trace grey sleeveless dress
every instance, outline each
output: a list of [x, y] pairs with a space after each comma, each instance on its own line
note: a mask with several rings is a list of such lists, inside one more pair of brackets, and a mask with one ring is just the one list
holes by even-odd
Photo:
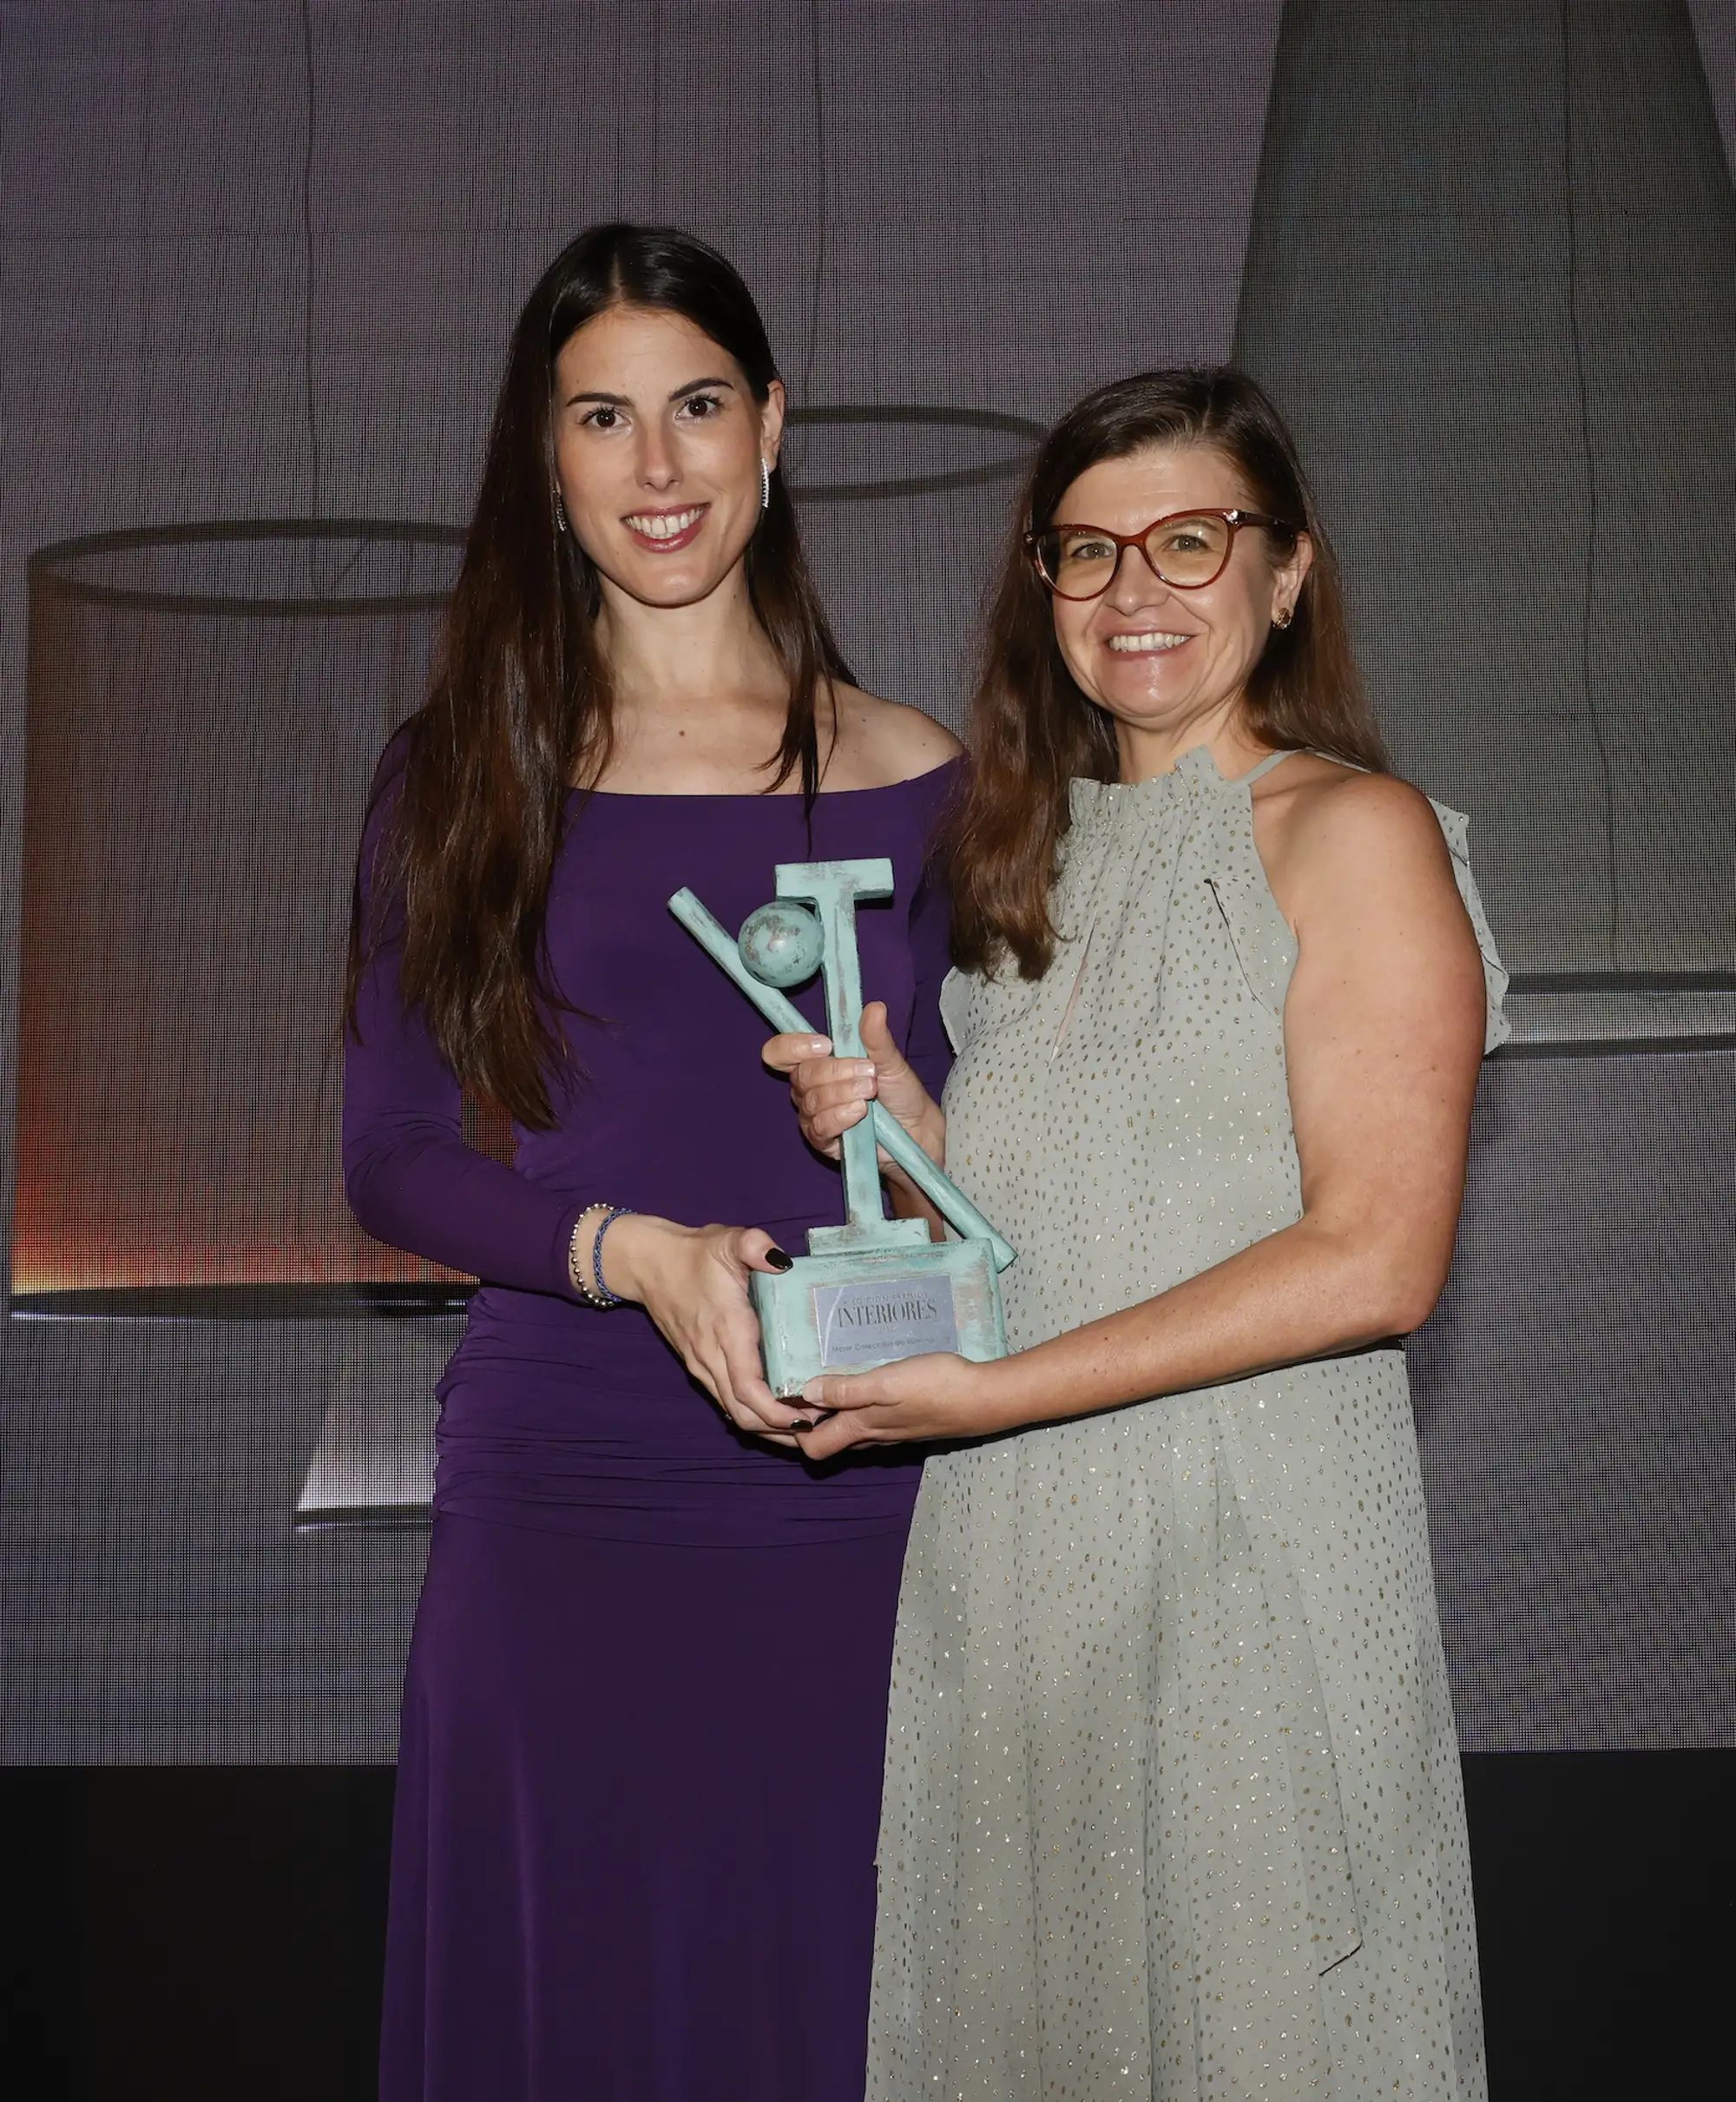
[[[868, 2091], [871, 2102], [1109, 2102], [1117, 2098], [1483, 2098], [1486, 2087], [1461, 1779], [1403, 1354], [1391, 1348], [1315, 1362], [934, 1454], [927, 1462], [904, 1578], [891, 1690]], [[1196, 749], [1170, 774], [1127, 787], [1076, 781], [1054, 914], [1062, 940], [1042, 982], [953, 974], [942, 1002], [959, 1057], [946, 1091], [949, 1170], [1022, 1251], [1003, 1281], [1010, 1342], [1021, 1348], [1163, 1291], [1301, 1216], [1280, 1019], [1296, 950], [1253, 847], [1249, 789]], [[1492, 1046], [1505, 982], [1465, 857], [1465, 820], [1437, 806], [1485, 961]]]

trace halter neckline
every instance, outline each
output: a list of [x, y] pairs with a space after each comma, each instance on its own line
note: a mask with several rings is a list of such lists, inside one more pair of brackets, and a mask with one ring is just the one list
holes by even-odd
[[1286, 748], [1270, 753], [1248, 771], [1240, 775], [1226, 776], [1220, 772], [1208, 745], [1199, 745], [1182, 754], [1170, 770], [1131, 782], [1107, 782], [1075, 776], [1072, 785], [1090, 799], [1129, 797], [1144, 800], [1165, 796], [1191, 784], [1218, 790], [1246, 789], [1293, 754], [1296, 748]]

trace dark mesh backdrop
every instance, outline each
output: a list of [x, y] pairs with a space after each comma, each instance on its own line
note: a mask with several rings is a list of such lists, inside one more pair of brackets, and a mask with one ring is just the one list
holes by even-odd
[[1486, 1075], [1461, 1260], [1443, 1308], [1413, 1349], [1450, 1643], [1468, 1748], [1729, 1743], [1729, 1315], [1717, 1225], [1728, 1212], [1732, 1013], [1730, 509], [1733, 214], [1724, 137], [1736, 117], [1736, 4], [1671, 5], [978, 4], [220, 4], [0, 7], [0, 291], [4, 293], [0, 654], [7, 919], [0, 934], [9, 1279], [0, 1441], [2, 1756], [16, 1761], [363, 1761], [391, 1757], [397, 1678], [419, 1574], [432, 1382], [458, 1331], [437, 1277], [362, 1242], [341, 1216], [330, 1123], [337, 965], [352, 846], [373, 750], [414, 698], [512, 314], [542, 263], [580, 225], [609, 214], [675, 220], [723, 246], [759, 295], [799, 413], [788, 463], [827, 595], [860, 676], [956, 722], [976, 604], [1029, 439], [1075, 393], [1120, 372], [1240, 351], [1293, 412], [1347, 556], [1362, 640], [1400, 760], [1427, 787], [1469, 809], [1496, 927], [1521, 979], [1519, 1044]]

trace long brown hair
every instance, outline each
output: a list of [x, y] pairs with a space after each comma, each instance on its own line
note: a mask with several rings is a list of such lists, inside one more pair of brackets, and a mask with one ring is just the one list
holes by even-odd
[[[666, 310], [685, 317], [733, 358], [761, 405], [779, 374], [760, 316], [741, 278], [719, 252], [679, 229], [610, 223], [587, 229], [558, 254], [531, 292], [513, 332], [464, 557], [428, 699], [402, 733], [401, 764], [387, 769], [378, 794], [393, 798], [352, 914], [345, 1017], [353, 1032], [361, 975], [384, 940], [401, 941], [398, 987], [464, 1088], [534, 1129], [553, 1125], [550, 1076], [572, 1061], [558, 1018], [583, 992], [550, 983], [545, 939], [547, 897], [556, 859], [579, 806], [569, 801], [575, 774], [597, 780], [611, 748], [612, 693], [593, 628], [601, 601], [597, 571], [573, 534], [556, 528], [553, 407], [555, 359], [575, 332], [606, 309], [621, 305]], [[799, 770], [805, 797], [817, 794], [820, 768], [816, 702], [828, 682], [853, 683], [806, 564], [791, 497], [774, 470], [768, 500], [745, 557], [750, 600], [788, 680], [785, 732], [766, 785], [775, 790]]]
[[[1246, 725], [1255, 738], [1276, 748], [1312, 749], [1375, 772], [1388, 767], [1351, 649], [1336, 563], [1290, 435], [1273, 405], [1245, 373], [1222, 367], [1167, 369], [1124, 379], [1093, 392], [1059, 420], [1039, 449], [1028, 478], [994, 594], [970, 726], [970, 775], [949, 825], [945, 853], [952, 884], [954, 958], [963, 968], [995, 968], [1010, 957], [1023, 979], [1042, 977], [1056, 940], [1048, 906], [1061, 841], [1069, 826], [1069, 779], [1116, 780], [1120, 764], [1112, 718], [1074, 682], [1055, 639], [1050, 601], [1025, 551], [1024, 533], [1049, 524], [1064, 492], [1089, 466], [1157, 445], [1209, 445], [1233, 465], [1255, 506], [1303, 528], [1312, 542], [1313, 560], [1288, 628], [1274, 630], [1245, 689]], [[1295, 543], [1272, 536], [1285, 554]]]

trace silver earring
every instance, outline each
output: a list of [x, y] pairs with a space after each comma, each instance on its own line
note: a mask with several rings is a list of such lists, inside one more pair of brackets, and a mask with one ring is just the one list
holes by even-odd
[[761, 507], [762, 512], [769, 509], [771, 478], [771, 469], [768, 462], [762, 457], [760, 464], [762, 489]]
[[569, 531], [569, 524], [561, 492], [557, 485], [553, 491], [554, 513], [558, 534], [563, 536]]

